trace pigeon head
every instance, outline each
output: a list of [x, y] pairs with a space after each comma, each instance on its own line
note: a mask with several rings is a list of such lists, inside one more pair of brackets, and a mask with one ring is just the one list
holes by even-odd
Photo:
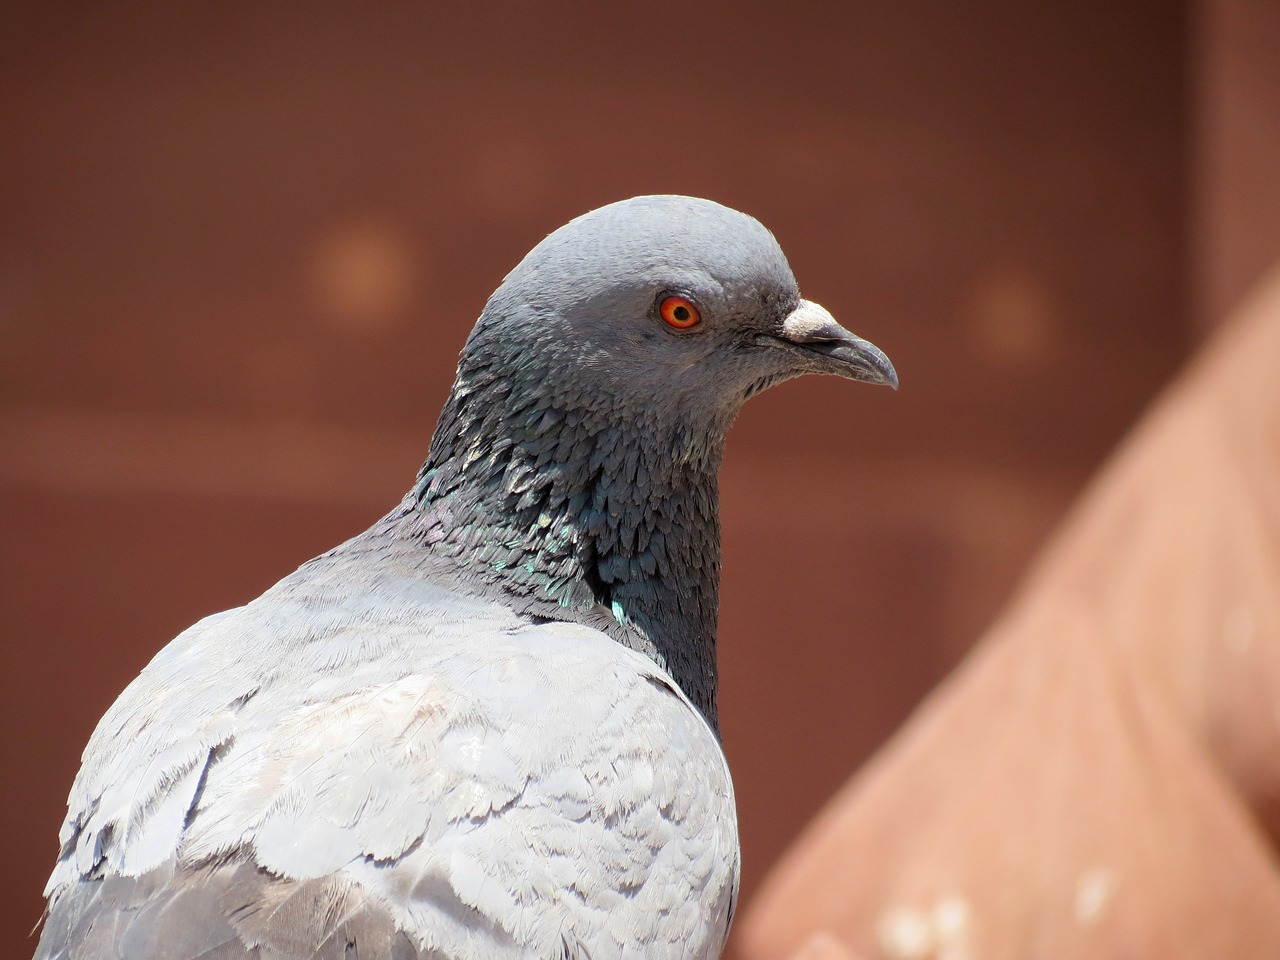
[[715, 724], [715, 636], [719, 576], [718, 473], [725, 433], [745, 399], [773, 384], [808, 372], [897, 386], [896, 372], [882, 352], [840, 326], [822, 306], [801, 299], [792, 271], [773, 236], [755, 219], [706, 200], [655, 195], [616, 203], [580, 216], [539, 243], [494, 291], [464, 348], [456, 378], [416, 486], [389, 520], [389, 528], [408, 536], [465, 588], [497, 597], [529, 615], [588, 624], [654, 659]]
[[751, 217], [710, 201], [678, 196], [652, 196], [614, 203], [575, 219], [540, 242], [508, 276], [493, 295], [467, 343], [459, 373], [463, 378], [479, 367], [499, 366], [524, 389], [559, 408], [583, 407], [599, 418], [634, 422], [649, 417], [710, 441], [709, 453], [746, 399], [768, 386], [804, 373], [827, 373], [896, 387], [896, 374], [883, 352], [839, 326], [824, 308], [801, 299], [792, 271], [773, 234]]

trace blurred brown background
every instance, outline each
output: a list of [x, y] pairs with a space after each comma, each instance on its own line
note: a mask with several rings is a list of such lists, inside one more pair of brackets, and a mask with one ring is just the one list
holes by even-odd
[[35, 924], [77, 756], [101, 711], [164, 642], [200, 616], [246, 601], [305, 559], [365, 527], [405, 490], [423, 454], [464, 336], [492, 288], [535, 241], [570, 217], [612, 199], [654, 191], [704, 195], [755, 214], [777, 233], [807, 294], [890, 353], [903, 379], [900, 394], [808, 380], [783, 386], [749, 405], [731, 439], [723, 481], [722, 715], [741, 808], [746, 897], [794, 833], [968, 648], [999, 606], [1037, 545], [1123, 430], [1212, 325], [1280, 251], [1280, 7], [1267, 0], [1101, 4], [967, 0], [950, 4], [652, 4], [226, 3], [198, 9], [154, 3], [9, 6], [0, 15], [0, 595], [3, 612], [4, 931], [15, 946]]

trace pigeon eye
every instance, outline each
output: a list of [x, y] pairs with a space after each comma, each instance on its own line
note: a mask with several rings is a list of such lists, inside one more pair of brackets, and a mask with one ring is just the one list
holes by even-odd
[[697, 306], [688, 298], [676, 295], [672, 295], [664, 298], [660, 303], [659, 310], [661, 317], [669, 326], [679, 329], [688, 329], [698, 324], [701, 318]]

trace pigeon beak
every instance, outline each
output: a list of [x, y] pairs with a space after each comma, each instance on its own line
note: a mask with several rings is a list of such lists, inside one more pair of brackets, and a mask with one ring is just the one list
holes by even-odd
[[888, 385], [897, 391], [898, 377], [892, 363], [880, 349], [841, 326], [824, 307], [814, 302], [802, 300], [786, 318], [777, 337], [781, 343], [799, 348], [806, 354], [822, 358], [821, 371], [863, 382]]

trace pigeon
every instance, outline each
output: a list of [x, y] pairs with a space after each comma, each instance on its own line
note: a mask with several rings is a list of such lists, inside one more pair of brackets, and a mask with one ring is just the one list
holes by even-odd
[[247, 605], [204, 618], [163, 648], [104, 715], [88, 744], [68, 802], [37, 958], [112, 960], [584, 958], [717, 958], [723, 948], [738, 894], [739, 852], [734, 796], [718, 728], [716, 646], [719, 573], [718, 474], [726, 431], [746, 399], [788, 378], [815, 372], [897, 387], [897, 373], [882, 351], [840, 326], [822, 306], [803, 299], [775, 237], [753, 218], [705, 199], [654, 195], [613, 203], [578, 217], [545, 238], [503, 279], [469, 335], [424, 465], [401, 503], [364, 533], [306, 563]]

